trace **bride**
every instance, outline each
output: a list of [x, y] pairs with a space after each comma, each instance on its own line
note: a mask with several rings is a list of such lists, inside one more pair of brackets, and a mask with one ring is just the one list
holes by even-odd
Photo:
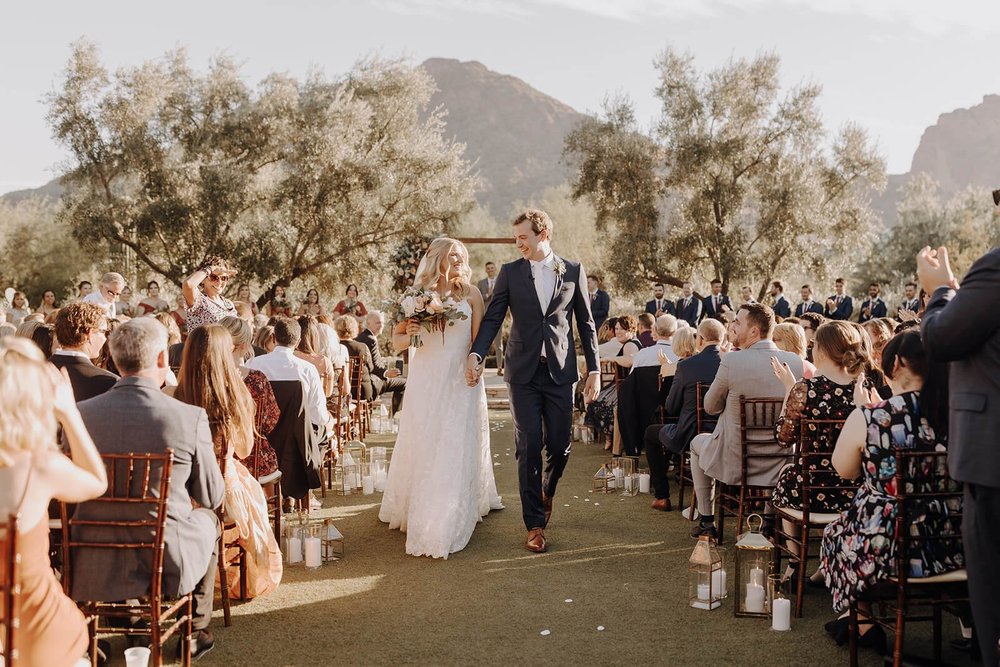
[[489, 511], [504, 508], [496, 490], [490, 446], [486, 396], [483, 382], [470, 389], [464, 380], [464, 370], [469, 350], [484, 315], [483, 295], [472, 284], [467, 250], [461, 242], [448, 238], [434, 239], [420, 263], [414, 282], [415, 287], [436, 291], [444, 299], [451, 296], [468, 317], [445, 328], [445, 332], [429, 332], [413, 321], [400, 323], [393, 331], [393, 345], [397, 352], [408, 347], [411, 335], [421, 334], [423, 346], [410, 350], [409, 375], [388, 479], [378, 519], [407, 533], [406, 554], [443, 558], [466, 547], [476, 525]]

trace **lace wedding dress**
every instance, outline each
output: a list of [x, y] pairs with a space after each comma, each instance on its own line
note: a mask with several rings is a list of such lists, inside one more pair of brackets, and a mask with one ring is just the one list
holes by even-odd
[[443, 332], [423, 332], [423, 346], [410, 351], [410, 363], [397, 437], [379, 516], [380, 520], [407, 533], [406, 554], [442, 558], [465, 548], [476, 525], [490, 510], [503, 508], [496, 489], [490, 445], [487, 406], [484, 383], [470, 389], [465, 382], [465, 366], [471, 341], [471, 307], [465, 300], [457, 306], [469, 315], [469, 319], [456, 321]]

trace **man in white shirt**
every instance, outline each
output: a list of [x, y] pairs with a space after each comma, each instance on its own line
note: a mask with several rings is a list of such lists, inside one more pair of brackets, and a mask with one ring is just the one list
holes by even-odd
[[314, 365], [295, 356], [294, 351], [301, 339], [301, 328], [296, 320], [286, 317], [278, 317], [274, 325], [276, 346], [272, 352], [252, 359], [247, 363], [247, 367], [260, 371], [271, 381], [299, 380], [303, 387], [303, 401], [307, 417], [321, 437], [325, 434], [330, 417], [327, 408], [320, 376]]
[[656, 342], [653, 346], [641, 349], [632, 357], [632, 370], [639, 367], [660, 366], [660, 361], [658, 357], [659, 352], [663, 351], [674, 365], [680, 358], [672, 351], [671, 340], [677, 329], [677, 317], [669, 315], [662, 315], [657, 319], [653, 328], [653, 335]]
[[126, 283], [124, 278], [121, 274], [114, 272], [110, 272], [104, 274], [99, 282], [98, 289], [90, 293], [83, 297], [82, 302], [95, 304], [103, 309], [108, 319], [115, 319], [117, 316], [116, 303], [122, 292]]

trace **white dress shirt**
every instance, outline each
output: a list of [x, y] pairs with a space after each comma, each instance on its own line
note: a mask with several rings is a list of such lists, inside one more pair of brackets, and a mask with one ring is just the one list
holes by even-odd
[[633, 356], [632, 363], [632, 369], [642, 367], [659, 366], [658, 352], [663, 351], [670, 360], [675, 363], [680, 359], [673, 351], [670, 340], [660, 339], [652, 346], [640, 350]]
[[555, 264], [554, 254], [550, 252], [546, 257], [539, 261], [529, 260], [531, 268], [533, 284], [543, 313], [546, 313], [552, 299], [556, 283]]
[[115, 301], [108, 302], [100, 291], [93, 291], [82, 299], [82, 302], [89, 303], [97, 305], [103, 309], [108, 319], [115, 319], [117, 315], [116, 305]]
[[249, 368], [262, 372], [270, 381], [299, 380], [303, 385], [303, 401], [306, 413], [311, 423], [316, 426], [324, 426], [329, 419], [320, 376], [314, 365], [294, 356], [292, 348], [277, 345], [273, 352], [253, 358], [245, 365]]

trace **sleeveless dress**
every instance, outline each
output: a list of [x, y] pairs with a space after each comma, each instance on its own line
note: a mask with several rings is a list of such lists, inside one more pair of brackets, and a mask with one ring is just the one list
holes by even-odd
[[490, 445], [487, 406], [484, 382], [470, 389], [465, 382], [465, 366], [471, 343], [471, 306], [464, 300], [457, 305], [469, 318], [456, 321], [443, 332], [424, 332], [421, 337], [424, 346], [410, 350], [410, 364], [393, 455], [379, 516], [391, 528], [406, 532], [406, 554], [444, 559], [467, 545], [478, 522], [492, 510], [504, 507], [496, 489]]

